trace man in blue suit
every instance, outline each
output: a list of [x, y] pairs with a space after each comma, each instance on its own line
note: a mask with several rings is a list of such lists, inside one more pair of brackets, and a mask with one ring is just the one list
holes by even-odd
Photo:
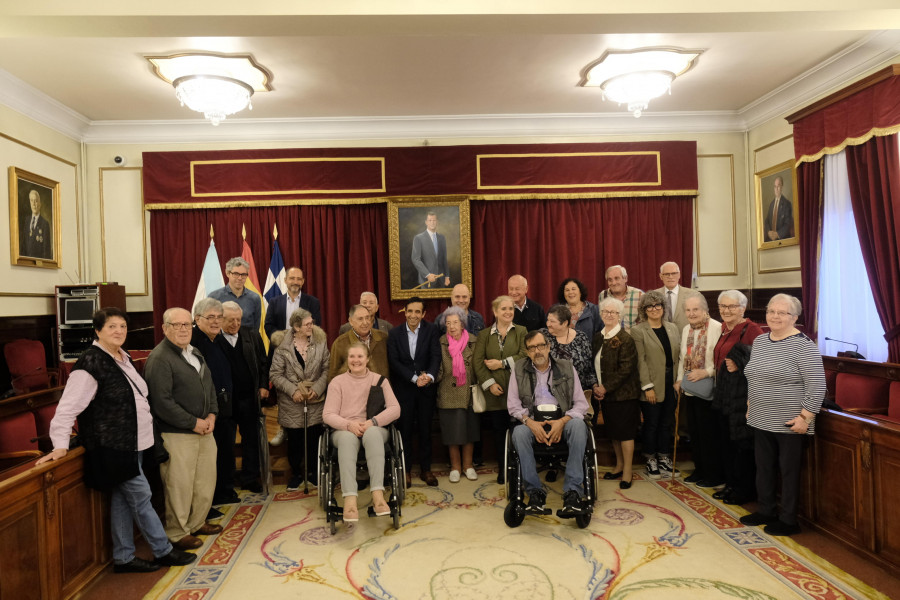
[[427, 284], [422, 286], [423, 289], [446, 287], [450, 286], [449, 267], [447, 257], [447, 249], [445, 236], [436, 232], [438, 221], [436, 213], [428, 212], [426, 219], [426, 231], [416, 235], [413, 241], [413, 246], [411, 258], [417, 273], [419, 284]]
[[[388, 335], [387, 346], [392, 388], [399, 402], [401, 409], [399, 425], [403, 443], [407, 469], [411, 466], [410, 456], [413, 446], [413, 433], [418, 433], [418, 454], [422, 480], [429, 486], [437, 486], [438, 482], [431, 470], [431, 430], [436, 400], [436, 379], [441, 362], [440, 333], [437, 325], [424, 321], [425, 312], [423, 301], [416, 296], [406, 301], [406, 325], [392, 328]], [[409, 484], [410, 476], [408, 469], [406, 477]]]
[[299, 267], [291, 267], [286, 271], [285, 281], [288, 292], [273, 299], [268, 306], [264, 326], [267, 336], [271, 337], [272, 333], [278, 330], [283, 330], [289, 327], [289, 320], [292, 313], [299, 308], [308, 309], [316, 325], [321, 326], [320, 301], [315, 297], [308, 294], [302, 294], [301, 289], [305, 282], [304, 273]]

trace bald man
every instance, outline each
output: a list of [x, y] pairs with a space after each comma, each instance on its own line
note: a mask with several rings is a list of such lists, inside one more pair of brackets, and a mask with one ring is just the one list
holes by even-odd
[[31, 212], [22, 212], [27, 216], [20, 217], [19, 234], [19, 254], [22, 256], [43, 259], [52, 259], [52, 230], [48, 221], [41, 213], [42, 201], [39, 193], [35, 190], [31, 190], [28, 195]]
[[[481, 314], [469, 308], [471, 298], [469, 288], [464, 284], [458, 284], [451, 290], [451, 299], [452, 305], [462, 309], [467, 316], [466, 329], [471, 335], [477, 335], [485, 326], [484, 318]], [[446, 329], [442, 327], [442, 333]]]
[[543, 307], [538, 303], [532, 299], [527, 297], [528, 285], [527, 281], [524, 276], [517, 274], [510, 277], [508, 281], [508, 294], [515, 304], [515, 313], [513, 322], [524, 327], [529, 331], [533, 331], [546, 327], [546, 317]]

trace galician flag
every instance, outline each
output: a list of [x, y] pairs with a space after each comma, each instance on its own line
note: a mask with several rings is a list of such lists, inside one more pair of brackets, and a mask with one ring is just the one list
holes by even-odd
[[193, 314], [193, 307], [200, 301], [208, 296], [210, 292], [223, 287], [225, 283], [224, 277], [213, 239], [214, 235], [212, 224], [210, 227], [210, 242], [195, 296], [191, 309], [192, 316]]
[[267, 302], [263, 300], [255, 265], [251, 250], [246, 240], [246, 227], [242, 224], [242, 252], [241, 257], [249, 263], [249, 276], [245, 286], [260, 296], [261, 306], [261, 314], [259, 332], [262, 338], [267, 352], [268, 352], [269, 341], [264, 328], [266, 312]]
[[277, 240], [277, 225], [273, 229], [273, 236], [274, 240], [272, 256], [265, 286], [264, 296], [267, 302], [271, 302], [275, 298], [286, 293], [285, 272], [284, 263]]

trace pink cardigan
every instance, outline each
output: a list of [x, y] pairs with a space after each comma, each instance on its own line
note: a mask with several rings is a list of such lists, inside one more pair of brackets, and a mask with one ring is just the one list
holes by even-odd
[[[333, 428], [339, 430], [346, 430], [350, 422], [364, 422], [366, 418], [366, 406], [370, 388], [377, 384], [380, 375], [368, 370], [365, 375], [359, 376], [346, 372], [335, 377], [329, 384], [324, 406], [323, 417], [324, 422]], [[400, 406], [392, 390], [387, 377], [382, 384], [385, 398], [385, 409], [374, 417], [380, 426], [386, 426], [399, 418], [400, 414]]]

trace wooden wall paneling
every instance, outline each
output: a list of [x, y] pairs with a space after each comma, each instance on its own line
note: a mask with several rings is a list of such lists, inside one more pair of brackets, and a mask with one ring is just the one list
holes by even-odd
[[879, 431], [874, 432], [874, 450], [872, 455], [875, 511], [875, 524], [876, 552], [895, 565], [900, 565], [900, 513], [897, 509], [900, 505], [900, 478], [896, 477], [900, 469], [900, 433], [890, 430], [885, 432]]
[[3, 491], [3, 507], [0, 511], [0, 554], [0, 600], [55, 600], [51, 584], [50, 562], [52, 553], [41, 541], [46, 534], [47, 523], [44, 518], [44, 507], [42, 489], [39, 479], [35, 478]]

